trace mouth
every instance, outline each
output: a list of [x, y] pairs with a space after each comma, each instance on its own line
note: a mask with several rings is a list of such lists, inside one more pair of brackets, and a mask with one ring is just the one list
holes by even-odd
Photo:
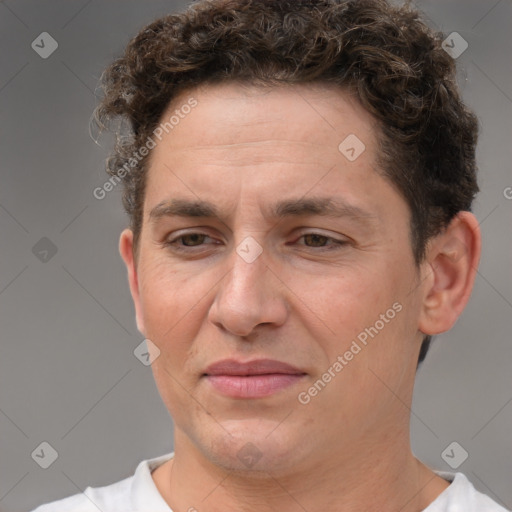
[[305, 374], [261, 374], [257, 375], [247, 375], [243, 376], [237, 375], [204, 375], [215, 390], [226, 396], [233, 398], [248, 399], [261, 398], [272, 395], [277, 392], [293, 385], [303, 378]]
[[305, 377], [306, 373], [299, 369], [286, 363], [274, 360], [266, 359], [255, 360], [243, 363], [232, 359], [219, 361], [208, 367], [202, 377], [206, 379], [215, 391], [232, 398], [245, 399], [263, 398], [274, 394], [297, 383]]

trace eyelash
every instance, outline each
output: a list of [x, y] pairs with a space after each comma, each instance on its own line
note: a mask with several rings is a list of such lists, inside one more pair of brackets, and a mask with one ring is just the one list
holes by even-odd
[[[197, 235], [212, 238], [207, 235], [203, 233], [197, 232], [191, 232], [189, 233], [183, 234], [171, 240], [164, 241], [163, 245], [170, 248], [174, 251], [179, 252], [197, 252], [193, 250], [196, 247], [201, 247], [201, 245], [191, 246], [183, 246], [175, 245], [177, 241], [190, 236]], [[319, 233], [312, 232], [308, 232], [301, 235], [298, 240], [306, 236], [315, 236], [320, 237], [328, 241], [332, 241], [334, 246], [339, 246], [332, 248], [327, 248], [323, 246], [314, 247], [303, 245], [304, 247], [312, 249], [317, 249], [321, 251], [328, 251], [335, 250], [339, 249], [348, 243], [348, 242], [335, 239]]]

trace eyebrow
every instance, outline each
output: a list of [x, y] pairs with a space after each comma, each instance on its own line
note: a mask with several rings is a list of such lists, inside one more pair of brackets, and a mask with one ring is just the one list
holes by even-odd
[[[308, 215], [316, 215], [337, 218], [348, 217], [357, 220], [370, 222], [378, 220], [378, 216], [357, 206], [335, 197], [312, 197], [308, 198], [298, 198], [283, 200], [271, 205], [268, 215], [273, 218], [298, 217]], [[169, 201], [163, 201], [154, 207], [149, 214], [150, 221], [154, 223], [164, 217], [171, 217], [175, 216], [189, 218], [214, 218], [221, 219], [221, 213], [215, 204], [202, 200], [192, 200], [176, 198]]]

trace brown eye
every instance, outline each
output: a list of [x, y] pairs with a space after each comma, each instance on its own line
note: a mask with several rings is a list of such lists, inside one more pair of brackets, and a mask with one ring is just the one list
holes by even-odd
[[305, 244], [298, 244], [305, 246], [309, 248], [316, 248], [330, 250], [334, 250], [341, 247], [341, 246], [346, 245], [346, 241], [339, 240], [323, 235], [319, 233], [306, 233], [301, 236], [299, 240], [304, 239]]
[[207, 235], [202, 233], [196, 232], [192, 232], [190, 233], [186, 233], [172, 239], [166, 240], [163, 244], [164, 246], [169, 248], [174, 251], [189, 251], [194, 248], [199, 248], [205, 244], [206, 239], [212, 239]]
[[325, 242], [332, 239], [325, 236], [317, 234], [305, 234], [307, 235], [303, 235], [304, 240], [310, 242], [311, 242], [311, 246], [316, 247], [321, 247], [325, 246], [325, 244], [321, 242]]
[[[202, 242], [207, 235], [202, 234], [198, 233], [193, 233], [191, 234], [183, 235], [176, 240], [180, 240], [184, 241], [183, 245], [188, 247], [191, 246], [196, 246], [201, 244], [196, 242]], [[191, 243], [189, 244], [185, 242], [187, 239], [191, 241]]]

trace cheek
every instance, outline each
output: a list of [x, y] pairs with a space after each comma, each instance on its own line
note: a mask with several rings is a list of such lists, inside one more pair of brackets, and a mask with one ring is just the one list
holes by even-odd
[[147, 262], [139, 279], [142, 310], [147, 337], [160, 349], [160, 354], [151, 365], [156, 385], [163, 401], [175, 420], [182, 422], [187, 419], [181, 417], [181, 411], [186, 411], [188, 415], [195, 404], [189, 393], [197, 379], [197, 369], [192, 364], [198, 357], [195, 341], [206, 314], [205, 307], [208, 291], [212, 287], [207, 278], [198, 278], [194, 275], [174, 272], [169, 264], [158, 264], [158, 262]]
[[210, 282], [207, 276], [201, 275], [201, 279], [192, 272], [180, 272], [176, 270], [167, 262], [160, 261], [156, 259], [145, 264], [139, 277], [139, 281], [142, 311], [148, 336], [152, 335], [158, 343], [162, 343], [171, 338], [183, 339], [185, 332], [197, 325], [198, 316], [211, 288]]
[[399, 379], [404, 367], [410, 364], [412, 341], [414, 334], [414, 311], [407, 298], [409, 288], [406, 268], [395, 276], [383, 266], [379, 268], [368, 268], [340, 270], [338, 275], [334, 275], [304, 279], [296, 284], [297, 296], [301, 299], [300, 314], [302, 323], [306, 324], [310, 335], [323, 354], [317, 369], [320, 377], [322, 372], [327, 371], [342, 356], [343, 369], [336, 374], [344, 377], [333, 380], [343, 387], [349, 382], [356, 395], [366, 395], [371, 402], [378, 379], [371, 370], [387, 379], [391, 383]]
[[155, 381], [161, 396], [168, 409], [174, 411], [189, 407], [190, 397], [186, 391], [192, 388], [197, 379], [197, 364], [198, 358], [196, 341], [206, 314], [205, 309], [206, 299], [201, 300], [210, 288], [204, 280], [171, 273], [163, 266], [147, 266], [141, 284], [141, 298], [143, 305], [143, 315], [147, 338], [151, 340], [161, 352], [152, 365]]
[[369, 269], [354, 269], [342, 268], [327, 272], [323, 276], [314, 275], [292, 280], [294, 293], [299, 300], [291, 298], [300, 306], [302, 321], [309, 319], [310, 325], [320, 339], [330, 340], [329, 344], [337, 351], [341, 349], [373, 320], [375, 313], [386, 300]]

